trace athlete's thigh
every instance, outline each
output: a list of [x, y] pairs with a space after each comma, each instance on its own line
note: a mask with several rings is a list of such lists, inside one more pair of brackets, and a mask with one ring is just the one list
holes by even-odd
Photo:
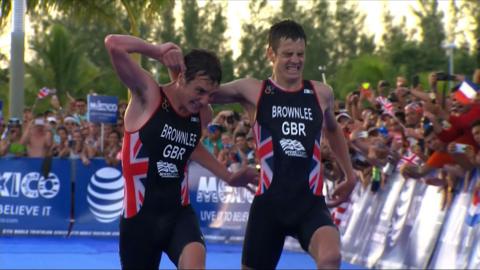
[[152, 225], [153, 220], [146, 217], [141, 211], [137, 216], [128, 219], [122, 218], [120, 222], [119, 250], [122, 269], [158, 269], [161, 257], [161, 251], [155, 241], [154, 223]]
[[245, 236], [242, 253], [242, 265], [248, 268], [259, 269], [275, 269], [282, 252], [285, 239], [286, 233], [282, 227], [272, 214], [273, 211], [263, 202], [263, 198], [255, 198], [250, 210]]
[[[165, 251], [169, 257], [172, 262], [178, 267], [179, 258], [182, 253], [184, 249], [188, 244], [196, 242], [201, 244], [204, 248], [205, 246], [203, 235], [200, 229], [199, 223], [196, 214], [191, 206], [189, 206], [182, 208], [176, 219], [175, 226], [169, 242]], [[203, 257], [204, 262], [205, 252], [193, 252], [195, 253], [185, 255], [191, 258], [193, 256], [199, 256]], [[192, 260], [198, 261], [203, 258], [192, 258]], [[199, 250], [197, 248], [192, 250]]]
[[309, 252], [310, 243], [315, 232], [320, 228], [327, 226], [336, 230], [337, 229], [331, 217], [331, 215], [326, 205], [325, 201], [323, 197], [318, 197], [315, 201], [314, 205], [311, 208], [306, 214], [304, 218], [300, 222], [296, 235], [303, 249], [307, 252]]

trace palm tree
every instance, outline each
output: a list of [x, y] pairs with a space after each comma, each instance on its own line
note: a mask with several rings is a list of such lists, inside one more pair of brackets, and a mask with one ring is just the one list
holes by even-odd
[[[156, 15], [161, 14], [162, 8], [175, 0], [119, 0], [115, 1], [107, 0], [28, 0], [26, 10], [27, 13], [43, 12], [47, 14], [53, 11], [69, 14], [71, 18], [81, 21], [94, 21], [109, 24], [115, 32], [122, 33], [127, 33], [138, 36], [142, 25], [154, 19]], [[2, 0], [0, 7], [0, 29], [4, 29], [13, 7], [13, 0]], [[20, 103], [23, 103], [23, 81], [20, 86], [11, 85], [11, 97], [14, 93], [21, 96]], [[23, 60], [23, 39], [12, 40], [11, 48], [22, 48], [21, 57]], [[24, 104], [10, 104], [16, 111], [15, 115], [20, 113]], [[128, 20], [128, 24], [125, 28], [123, 22]], [[23, 77], [23, 65], [21, 71], [19, 76]], [[16, 0], [20, 2], [24, 0]]]

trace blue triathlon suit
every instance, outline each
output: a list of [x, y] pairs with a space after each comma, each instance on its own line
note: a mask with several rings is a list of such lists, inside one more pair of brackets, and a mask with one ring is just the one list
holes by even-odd
[[189, 203], [187, 176], [187, 162], [191, 154], [200, 140], [201, 134], [200, 114], [195, 114], [185, 117], [181, 116], [175, 111], [161, 88], [161, 100], [156, 111], [151, 117], [137, 132], [125, 132], [122, 151], [122, 166], [125, 184], [124, 213], [120, 222], [120, 254], [122, 269], [158, 269], [162, 252], [166, 253], [174, 264], [178, 266], [179, 256], [186, 245], [193, 242], [198, 242], [205, 245], [196, 215]]
[[308, 252], [308, 247], [313, 233], [322, 226], [335, 226], [332, 219], [322, 194], [323, 182], [323, 174], [321, 167], [320, 145], [323, 115], [313, 84], [305, 79], [299, 90], [287, 92], [270, 80], [264, 80], [258, 102], [254, 129], [261, 166], [259, 185], [250, 210], [242, 254], [242, 265], [257, 269], [272, 269], [276, 267], [283, 248], [285, 237], [289, 235], [297, 238], [304, 250]]

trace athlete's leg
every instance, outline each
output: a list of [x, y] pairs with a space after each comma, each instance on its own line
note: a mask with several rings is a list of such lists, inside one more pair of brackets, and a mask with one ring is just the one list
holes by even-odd
[[187, 206], [182, 209], [176, 218], [175, 228], [174, 228], [167, 248], [165, 251], [173, 263], [180, 269], [205, 269], [205, 245], [197, 218], [191, 206]]
[[161, 251], [155, 241], [156, 238], [151, 225], [154, 221], [149, 219], [141, 212], [136, 216], [128, 219], [122, 218], [120, 224], [119, 251], [122, 269], [158, 269], [161, 257]]
[[201, 243], [197, 242], [193, 242], [186, 245], [181, 253], [178, 264], [178, 269], [205, 269], [205, 256], [206, 258], [205, 246]]
[[338, 269], [341, 261], [340, 244], [340, 238], [339, 233], [333, 222], [329, 211], [326, 205], [323, 197], [318, 197], [307, 214], [303, 218], [299, 227], [297, 236], [302, 248], [310, 254], [315, 261], [318, 268], [321, 269]]
[[256, 197], [254, 200], [250, 209], [249, 217], [246, 230], [242, 253], [242, 269], [275, 269], [281, 255], [286, 235], [278, 221], [275, 220], [271, 214], [274, 211], [265, 204], [261, 202], [263, 198]]
[[337, 228], [330, 226], [324, 226], [317, 229], [310, 240], [310, 244], [308, 250], [310, 254], [314, 259], [316, 263], [318, 269], [339, 269], [341, 264], [340, 237]]

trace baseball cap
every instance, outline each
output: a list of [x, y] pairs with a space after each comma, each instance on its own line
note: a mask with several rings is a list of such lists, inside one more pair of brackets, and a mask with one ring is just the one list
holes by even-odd
[[11, 117], [10, 119], [9, 117], [8, 125], [11, 126], [17, 126], [21, 125], [21, 123], [20, 119], [15, 117]]
[[343, 112], [339, 113], [336, 117], [336, 121], [338, 122], [342, 117], [346, 117], [348, 119], [352, 119], [350, 115], [349, 114], [345, 112]]
[[64, 122], [66, 123], [67, 122], [72, 122], [78, 125], [79, 125], [79, 123], [76, 118], [75, 118], [71, 116], [68, 116], [64, 118]]
[[51, 122], [58, 123], [57, 119], [55, 117], [51, 116], [49, 117], [47, 117], [47, 122]]
[[44, 119], [42, 118], [36, 118], [34, 121], [34, 125], [44, 125], [45, 123]]

